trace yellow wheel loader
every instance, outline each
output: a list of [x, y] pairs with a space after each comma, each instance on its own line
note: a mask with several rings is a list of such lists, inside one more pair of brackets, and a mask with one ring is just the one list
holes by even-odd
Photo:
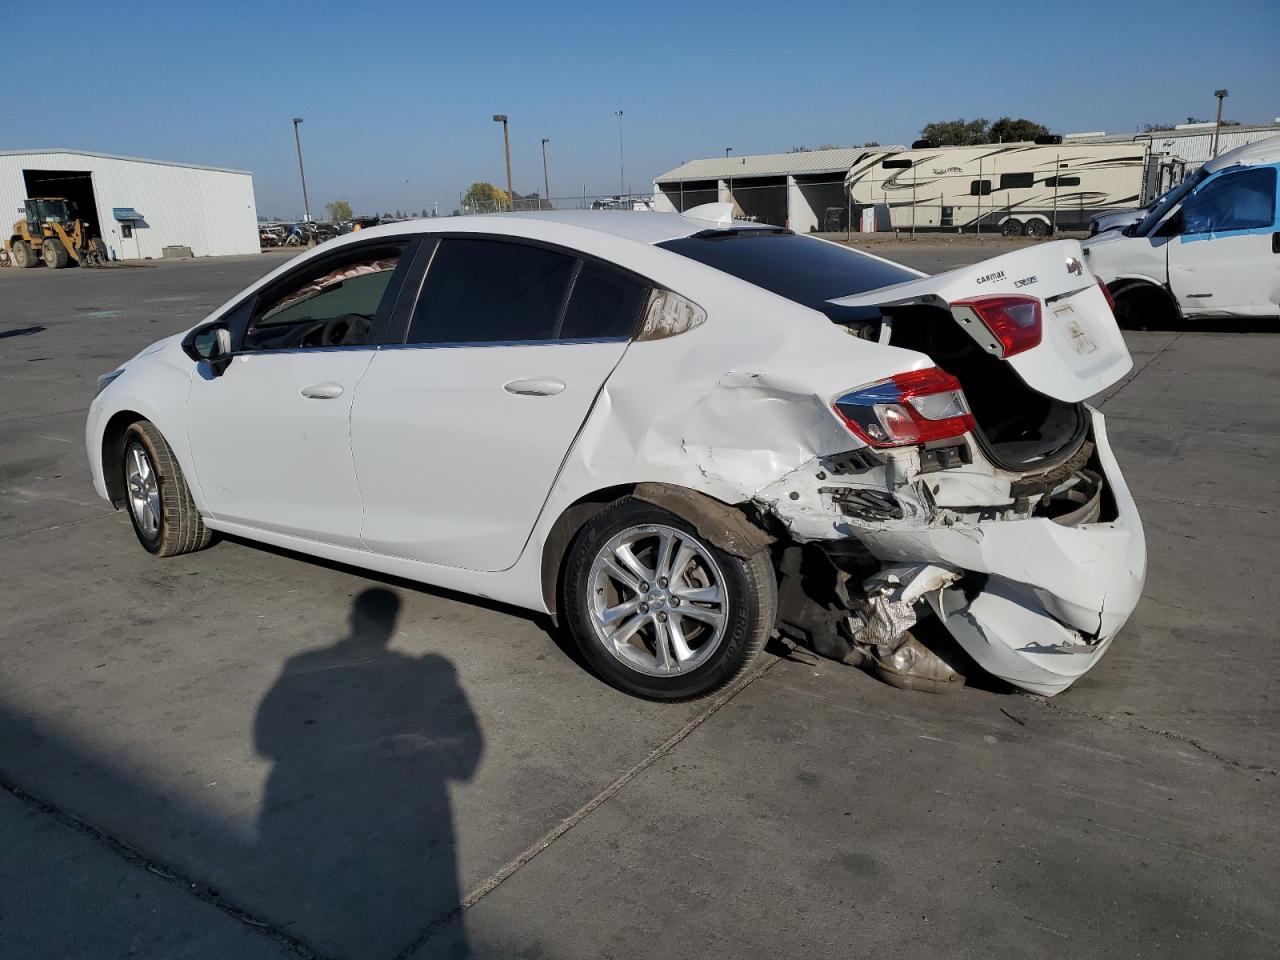
[[42, 263], [51, 268], [66, 267], [72, 259], [83, 266], [94, 266], [106, 262], [106, 246], [99, 237], [90, 238], [88, 224], [73, 215], [72, 205], [64, 198], [32, 198], [25, 200], [25, 217], [14, 223], [10, 236], [5, 244], [16, 267], [33, 267]]

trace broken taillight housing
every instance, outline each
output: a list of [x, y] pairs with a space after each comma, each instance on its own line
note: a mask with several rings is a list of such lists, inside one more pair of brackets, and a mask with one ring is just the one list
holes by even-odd
[[834, 411], [857, 437], [876, 447], [889, 447], [919, 444], [958, 437], [976, 428], [959, 380], [937, 367], [900, 374], [842, 395], [833, 402]]
[[984, 325], [1000, 344], [1002, 357], [1007, 358], [1038, 346], [1042, 336], [1041, 301], [1034, 297], [1018, 295], [994, 295], [988, 297], [976, 298], [953, 302], [951, 308], [967, 308], [975, 313]]

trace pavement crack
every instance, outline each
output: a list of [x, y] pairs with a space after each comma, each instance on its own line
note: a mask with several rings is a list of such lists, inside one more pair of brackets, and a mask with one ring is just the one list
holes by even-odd
[[490, 875], [462, 899], [461, 903], [432, 922], [395, 956], [395, 960], [407, 960], [434, 936], [556, 842], [607, 801], [621, 792], [626, 785], [670, 752], [746, 688], [783, 659], [770, 655], [761, 665], [745, 674], [712, 699], [705, 708], [671, 736], [570, 815], [559, 822], [513, 859]]
[[0, 788], [24, 804], [34, 808], [67, 828], [99, 845], [134, 866], [212, 906], [228, 918], [258, 931], [305, 960], [334, 960], [297, 938], [281, 930], [278, 926], [227, 901], [217, 890], [205, 883], [183, 873], [171, 865], [155, 860], [123, 840], [101, 831], [74, 814], [18, 786], [0, 771]]
[[1028, 695], [1027, 699], [1048, 708], [1073, 717], [1093, 720], [1117, 730], [1135, 730], [1172, 740], [1189, 747], [1218, 762], [1244, 772], [1280, 778], [1280, 770], [1259, 764], [1246, 763], [1221, 753], [1206, 746], [1196, 738], [1147, 725], [1137, 721], [1130, 721], [1103, 714], [1073, 709], [1043, 698]]
[[1107, 397], [1097, 405], [1099, 409], [1106, 407], [1128, 388], [1139, 376], [1168, 350], [1180, 340], [1183, 335], [1182, 331], [1178, 332], [1140, 367], [1113, 393]]

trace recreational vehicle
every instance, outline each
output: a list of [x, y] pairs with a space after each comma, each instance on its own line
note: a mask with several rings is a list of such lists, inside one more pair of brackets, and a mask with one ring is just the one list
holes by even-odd
[[1044, 236], [1057, 230], [1087, 230], [1092, 217], [1099, 211], [1137, 206], [1142, 203], [1147, 145], [1134, 143], [1081, 145], [1016, 143], [867, 152], [855, 162], [846, 177], [846, 188], [854, 206], [887, 204], [894, 229], [996, 230], [1007, 236]]

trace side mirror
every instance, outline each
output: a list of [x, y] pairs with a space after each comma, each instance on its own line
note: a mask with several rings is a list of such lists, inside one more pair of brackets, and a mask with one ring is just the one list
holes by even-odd
[[223, 322], [216, 322], [196, 328], [185, 337], [182, 344], [184, 352], [197, 363], [205, 362], [210, 364], [215, 374], [221, 374], [232, 358], [231, 337], [229, 328]]

